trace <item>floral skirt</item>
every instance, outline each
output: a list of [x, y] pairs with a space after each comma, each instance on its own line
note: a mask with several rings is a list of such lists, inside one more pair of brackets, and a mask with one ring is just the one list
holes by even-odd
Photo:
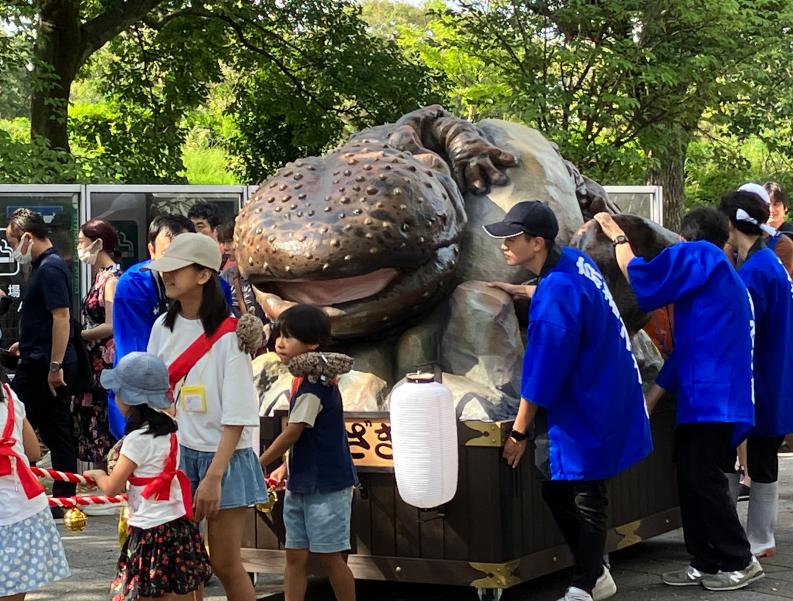
[[117, 575], [111, 587], [112, 601], [135, 601], [141, 597], [161, 597], [171, 593], [185, 594], [196, 590], [208, 581], [212, 573], [204, 543], [196, 523], [183, 517], [149, 529], [130, 527], [118, 561]]

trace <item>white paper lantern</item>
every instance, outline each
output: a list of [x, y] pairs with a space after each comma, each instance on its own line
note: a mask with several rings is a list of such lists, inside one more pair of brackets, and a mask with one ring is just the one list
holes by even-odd
[[448, 387], [435, 381], [432, 374], [408, 374], [406, 382], [392, 390], [390, 405], [390, 413], [394, 468], [398, 493], [407, 504], [421, 508], [434, 508], [450, 501], [456, 493], [458, 476], [457, 422], [452, 394]]

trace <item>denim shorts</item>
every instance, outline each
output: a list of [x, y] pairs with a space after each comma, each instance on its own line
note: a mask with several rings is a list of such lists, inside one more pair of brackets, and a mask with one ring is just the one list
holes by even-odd
[[[232, 455], [221, 481], [221, 494], [220, 509], [227, 509], [252, 506], [267, 499], [263, 473], [258, 458], [252, 448], [236, 449]], [[214, 457], [215, 453], [198, 451], [190, 449], [180, 445], [180, 467], [190, 479], [194, 495], [200, 482], [205, 476]]]
[[353, 487], [329, 493], [303, 494], [286, 491], [284, 502], [283, 516], [286, 533], [285, 549], [308, 549], [313, 553], [335, 553], [350, 550], [350, 527]]

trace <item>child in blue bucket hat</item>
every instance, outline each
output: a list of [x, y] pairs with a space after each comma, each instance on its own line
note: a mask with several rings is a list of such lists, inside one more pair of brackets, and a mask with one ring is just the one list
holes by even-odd
[[88, 470], [84, 475], [93, 479], [106, 495], [122, 493], [128, 484], [129, 530], [119, 558], [117, 574], [112, 586], [112, 601], [135, 601], [140, 598], [182, 595], [201, 590], [211, 575], [211, 569], [203, 540], [193, 516], [191, 485], [186, 475], [179, 468], [179, 446], [176, 434], [177, 426], [171, 414], [172, 398], [167, 367], [157, 356], [142, 352], [134, 352], [125, 356], [114, 369], [103, 370], [100, 380], [104, 388], [114, 391], [116, 402], [127, 421], [119, 459], [110, 476], [101, 470]]

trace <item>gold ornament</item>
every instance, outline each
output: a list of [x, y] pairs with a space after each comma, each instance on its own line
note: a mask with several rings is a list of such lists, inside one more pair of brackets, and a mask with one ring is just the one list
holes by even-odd
[[273, 487], [269, 487], [267, 490], [267, 500], [264, 502], [258, 503], [254, 506], [256, 510], [262, 513], [270, 513], [277, 502], [278, 498], [277, 493]]
[[67, 530], [71, 532], [80, 532], [86, 529], [87, 521], [87, 516], [78, 507], [67, 510], [64, 516], [64, 524]]
[[123, 547], [128, 535], [128, 507], [122, 507], [119, 515], [118, 528], [117, 526], [118, 540], [119, 546]]

